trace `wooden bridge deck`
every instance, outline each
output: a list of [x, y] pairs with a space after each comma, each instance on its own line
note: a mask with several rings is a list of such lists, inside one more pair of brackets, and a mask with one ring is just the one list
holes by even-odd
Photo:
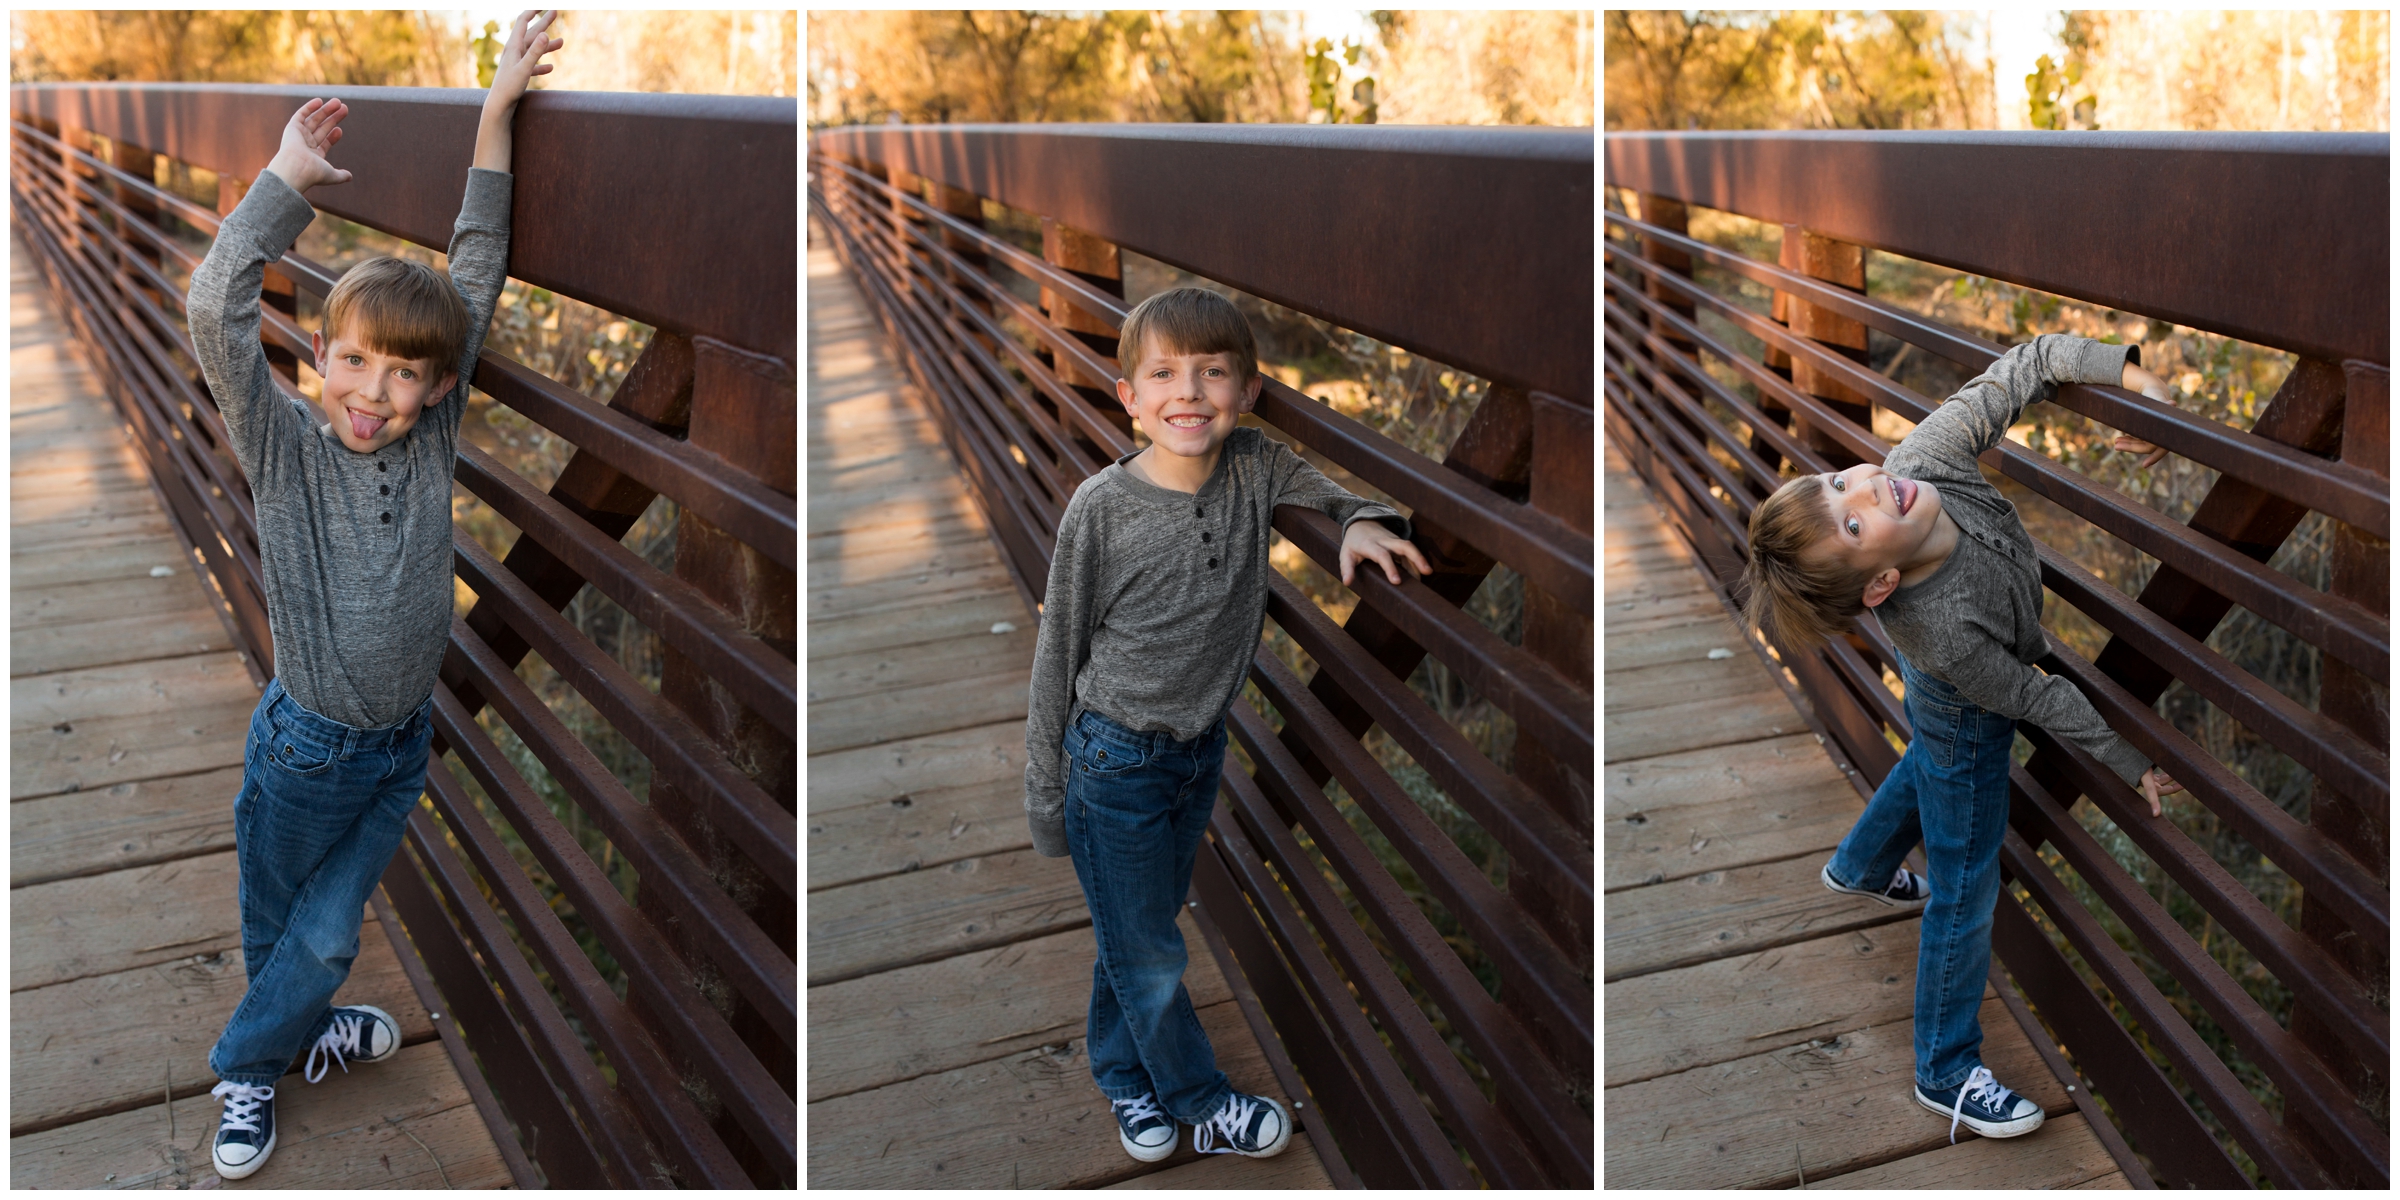
[[2129, 1183], [1995, 990], [1986, 988], [1983, 1055], [1998, 1077], [2045, 1107], [2046, 1125], [2021, 1139], [1947, 1141], [1949, 1126], [1910, 1098], [1917, 918], [1866, 900], [1828, 893], [1816, 875], [1864, 805], [1765, 666], [1745, 645], [1691, 555], [1613, 447], [1605, 457], [1604, 681], [1605, 1185], [1613, 1187], [2123, 1188]]
[[[1082, 1036], [1095, 950], [1072, 867], [1033, 852], [1022, 808], [1023, 722], [1035, 628], [923, 400], [890, 357], [882, 328], [810, 220], [808, 431], [808, 1185], [812, 1187], [1016, 1187], [1279, 1188], [1331, 1186], [1304, 1130], [1274, 1159], [1195, 1155], [1186, 1129], [1172, 1158], [1139, 1164], [1121, 1150], [1107, 1106], [1090, 1079]], [[1186, 915], [1187, 988], [1234, 1087], [1283, 1098], [1203, 939]]]
[[76, 356], [29, 252], [17, 243], [11, 269], [10, 945], [10, 1181], [12, 1188], [367, 1187], [504, 1187], [513, 1181], [377, 918], [366, 918], [354, 971], [337, 1003], [373, 1003], [393, 1013], [406, 1031], [399, 1057], [306, 1085], [295, 1072], [278, 1089], [279, 1144], [269, 1164], [247, 1180], [225, 1184], [208, 1163], [218, 1111], [206, 1056], [243, 993], [232, 820], [247, 724], [259, 693], [157, 499], [106, 395]]

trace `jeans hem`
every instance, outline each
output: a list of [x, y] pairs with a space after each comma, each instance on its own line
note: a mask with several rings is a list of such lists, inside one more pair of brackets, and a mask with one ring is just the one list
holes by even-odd
[[[1135, 1099], [1147, 1095], [1155, 1096], [1155, 1088], [1118, 1088], [1114, 1089], [1094, 1083], [1096, 1087], [1105, 1098], [1113, 1102]], [[1119, 1092], [1124, 1094], [1112, 1094]]]
[[1197, 1126], [1205, 1123], [1224, 1107], [1230, 1096], [1234, 1094], [1234, 1090], [1229, 1083], [1220, 1086], [1220, 1091], [1212, 1097], [1209, 1103], [1204, 1105], [1201, 1115], [1197, 1117], [1186, 1117], [1169, 1114], [1186, 1125]]

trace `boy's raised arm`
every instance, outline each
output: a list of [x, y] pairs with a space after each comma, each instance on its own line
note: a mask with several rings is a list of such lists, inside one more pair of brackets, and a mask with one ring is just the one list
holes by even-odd
[[2126, 361], [2139, 362], [2139, 345], [2117, 345], [2065, 334], [2045, 334], [2007, 351], [1923, 420], [1901, 445], [1928, 461], [1973, 473], [1973, 459], [1998, 442], [2027, 406], [2050, 398], [2063, 383], [2119, 384]]
[[467, 188], [448, 253], [449, 273], [470, 311], [468, 337], [462, 349], [452, 403], [435, 408], [445, 428], [454, 430], [464, 414], [466, 392], [506, 279], [513, 194], [513, 117], [530, 79], [554, 68], [539, 58], [563, 45], [563, 39], [546, 37], [556, 11], [525, 11], [515, 19], [483, 106]]
[[191, 277], [186, 309], [189, 332], [205, 379], [225, 421], [236, 457], [255, 489], [273, 488], [282, 456], [268, 452], [277, 437], [300, 437], [307, 425], [274, 382], [260, 339], [260, 299], [266, 265], [281, 258], [316, 215], [301, 193], [311, 187], [348, 181], [349, 172], [331, 167], [324, 157], [341, 137], [339, 122], [347, 110], [340, 100], [311, 99], [287, 122], [279, 151], [220, 228], [206, 257]]

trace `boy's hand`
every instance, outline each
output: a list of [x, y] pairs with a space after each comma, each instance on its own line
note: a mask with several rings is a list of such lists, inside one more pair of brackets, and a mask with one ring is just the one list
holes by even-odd
[[2140, 778], [2141, 790], [2149, 804], [2152, 817], [2160, 816], [2162, 812], [2160, 797], [2182, 791], [2183, 787], [2160, 768], [2153, 766]]
[[347, 106], [337, 99], [311, 99], [293, 114], [283, 131], [279, 150], [267, 167], [295, 191], [304, 194], [316, 185], [347, 183], [352, 172], [332, 167], [325, 157], [343, 135], [338, 123], [347, 115]]
[[527, 10], [515, 18], [508, 38], [497, 56], [495, 74], [485, 102], [486, 111], [511, 109], [523, 96], [531, 78], [552, 71], [554, 65], [539, 62], [542, 56], [563, 46], [563, 39], [546, 37], [558, 10]]
[[1413, 565], [1419, 577], [1430, 573], [1430, 565], [1423, 553], [1411, 542], [1395, 535], [1377, 521], [1369, 519], [1352, 522], [1345, 531], [1339, 553], [1341, 579], [1345, 586], [1352, 584], [1357, 562], [1370, 559], [1380, 564], [1389, 581], [1396, 585], [1403, 581], [1396, 559], [1404, 559]]
[[[2123, 367], [2120, 386], [2140, 393], [2163, 404], [2174, 405], [2173, 395], [2165, 380], [2135, 363], [2128, 361]], [[2111, 443], [2114, 451], [2145, 455], [2139, 466], [2149, 468], [2161, 462], [2169, 454], [2166, 450], [2144, 440], [2128, 435], [2117, 435]]]

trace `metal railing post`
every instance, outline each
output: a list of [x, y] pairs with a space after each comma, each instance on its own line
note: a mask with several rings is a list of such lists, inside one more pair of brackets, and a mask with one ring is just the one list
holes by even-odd
[[[1071, 272], [1099, 290], [1120, 298], [1125, 297], [1120, 249], [1116, 245], [1045, 216], [1041, 220], [1044, 261]], [[1114, 326], [1079, 307], [1046, 285], [1041, 293], [1042, 307], [1055, 326], [1077, 338], [1102, 356], [1117, 357], [1120, 349]], [[1113, 380], [1096, 378], [1072, 361], [1058, 362], [1047, 348], [1040, 353], [1046, 361], [1051, 361], [1061, 380], [1086, 398], [1111, 422], [1130, 438], [1134, 423], [1116, 398]], [[1076, 430], [1073, 435], [1087, 446], [1093, 445]], [[1100, 447], [1092, 446], [1094, 454], [1101, 454]]]
[[[1784, 225], [1784, 265], [1804, 275], [1864, 294], [1863, 248], [1809, 232], [1796, 225]], [[1867, 336], [1864, 324], [1794, 296], [1778, 294], [1785, 320], [1794, 334], [1812, 339], [1857, 362], [1867, 362]], [[1791, 379], [1798, 390], [1816, 397], [1863, 429], [1871, 429], [1871, 410], [1864, 397], [1806, 361], [1790, 361]], [[1858, 463], [1859, 458], [1836, 440], [1801, 417], [1796, 432], [1802, 441], [1837, 469]]]
[[[2346, 388], [2341, 434], [2341, 461], [2389, 478], [2389, 368], [2355, 360], [2343, 363]], [[2379, 875], [2388, 879], [2389, 821], [2380, 804], [2369, 804], [2320, 778], [2315, 782], [2308, 822]], [[2322, 657], [2318, 712], [2344, 725], [2379, 750], [2388, 750], [2388, 680], [2375, 680], [2331, 655]], [[2389, 615], [2389, 542], [2337, 521], [2331, 527], [2330, 593], [2358, 602], [2379, 615]], [[2322, 902], [2304, 893], [2301, 898], [2299, 932], [2376, 995], [2389, 994], [2389, 947], [2364, 936]], [[2293, 1035], [2317, 1054], [2368, 1108], [2381, 1108], [2389, 1093], [2389, 1068], [2352, 1053], [2332, 1027], [2330, 1018], [2305, 998], [2295, 998], [2290, 1027]], [[2361, 1171], [2294, 1107], [2287, 1106], [2283, 1117], [2296, 1139], [2342, 1187], [2379, 1188], [2384, 1182]]]

